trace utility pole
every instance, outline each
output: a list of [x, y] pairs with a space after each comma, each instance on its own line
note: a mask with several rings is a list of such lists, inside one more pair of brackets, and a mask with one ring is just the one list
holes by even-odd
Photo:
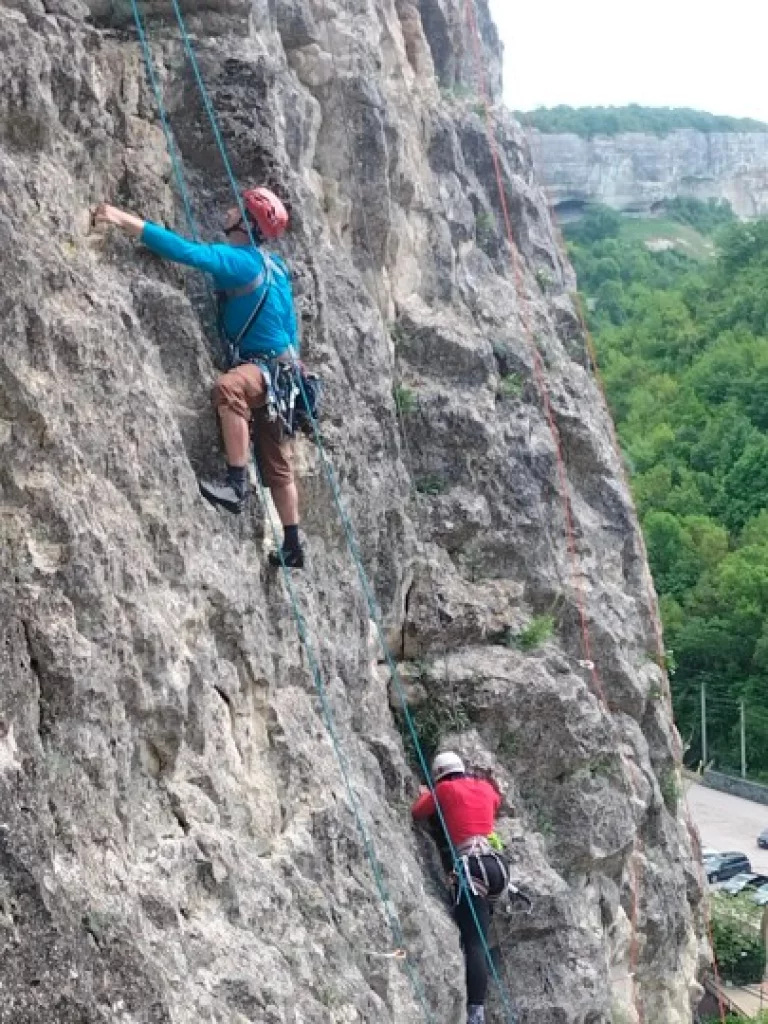
[[705, 771], [707, 763], [707, 732], [706, 709], [706, 684], [702, 682], [701, 689], [701, 744], [702, 770]]
[[740, 728], [741, 750], [741, 776], [744, 780], [746, 777], [746, 746], [745, 723], [745, 706], [743, 698], [740, 702]]

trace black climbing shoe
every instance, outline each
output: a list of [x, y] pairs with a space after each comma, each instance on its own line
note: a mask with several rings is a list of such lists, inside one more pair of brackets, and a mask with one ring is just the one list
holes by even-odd
[[[291, 568], [300, 569], [304, 567], [304, 549], [300, 546], [288, 548], [283, 547], [281, 550], [284, 563], [287, 568]], [[269, 564], [273, 567], [280, 568], [282, 563], [280, 556], [277, 552], [271, 552], [268, 557]]]
[[199, 479], [199, 488], [203, 497], [211, 503], [221, 507], [234, 514], [240, 514], [247, 497], [247, 491], [242, 492], [235, 488], [230, 482], [218, 483]]

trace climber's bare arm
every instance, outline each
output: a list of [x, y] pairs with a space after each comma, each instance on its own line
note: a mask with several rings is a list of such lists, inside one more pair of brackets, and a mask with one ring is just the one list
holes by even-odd
[[145, 222], [141, 218], [110, 205], [103, 203], [97, 206], [94, 212], [93, 219], [95, 225], [114, 225], [133, 237], [139, 237], [142, 233]]

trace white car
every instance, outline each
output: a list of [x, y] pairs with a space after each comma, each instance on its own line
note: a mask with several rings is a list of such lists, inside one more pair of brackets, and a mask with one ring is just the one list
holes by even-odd
[[727, 880], [720, 883], [717, 887], [721, 891], [734, 895], [738, 894], [748, 887], [759, 885], [762, 879], [758, 874], [744, 872], [736, 874]]

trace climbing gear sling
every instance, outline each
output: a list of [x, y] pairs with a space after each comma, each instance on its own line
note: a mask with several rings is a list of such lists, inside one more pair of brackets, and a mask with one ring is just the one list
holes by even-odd
[[[240, 347], [242, 342], [254, 326], [262, 312], [269, 296], [273, 278], [273, 264], [268, 254], [262, 254], [264, 258], [264, 270], [257, 275], [254, 279], [240, 287], [216, 292], [218, 323], [219, 333], [224, 339], [228, 347], [230, 358], [230, 367], [238, 365], [245, 360], [240, 360]], [[243, 326], [234, 340], [229, 338], [224, 327], [224, 313], [227, 301], [254, 293], [264, 286], [263, 293]]]

